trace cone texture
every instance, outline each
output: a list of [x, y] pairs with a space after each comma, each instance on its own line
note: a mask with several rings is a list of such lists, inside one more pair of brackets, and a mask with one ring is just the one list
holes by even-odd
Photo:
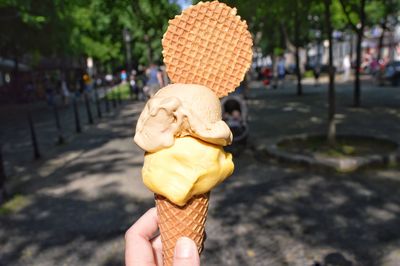
[[246, 21], [242, 21], [240, 17], [236, 15], [236, 9], [230, 7], [223, 3], [216, 1], [211, 2], [201, 2], [183, 11], [181, 15], [177, 15], [174, 19], [170, 20], [168, 28], [162, 40], [164, 61], [168, 75], [173, 83], [195, 84], [199, 84], [207, 87], [214, 91], [218, 97], [222, 97], [235, 90], [243, 79], [245, 74], [249, 68], [252, 60], [252, 38], [250, 32], [248, 31]]
[[208, 209], [209, 193], [196, 196], [189, 200], [185, 206], [181, 207], [171, 202], [164, 197], [156, 194], [155, 198], [159, 220], [159, 224], [163, 250], [163, 256], [164, 266], [172, 266], [175, 246], [178, 239], [184, 236], [188, 237], [196, 243], [200, 255], [203, 248], [205, 223]]

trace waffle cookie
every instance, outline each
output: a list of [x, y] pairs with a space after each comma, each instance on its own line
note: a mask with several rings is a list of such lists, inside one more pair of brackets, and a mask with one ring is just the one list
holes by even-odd
[[225, 4], [214, 1], [212, 2], [201, 2], [194, 6], [191, 6], [173, 19], [169, 21], [169, 26], [162, 40], [164, 61], [168, 75], [173, 83], [198, 84], [208, 87], [215, 92], [218, 97], [222, 97], [235, 90], [244, 78], [245, 74], [249, 68], [252, 60], [252, 38], [250, 32], [248, 31], [246, 22], [241, 20], [240, 16], [236, 16], [236, 8], [231, 8]]

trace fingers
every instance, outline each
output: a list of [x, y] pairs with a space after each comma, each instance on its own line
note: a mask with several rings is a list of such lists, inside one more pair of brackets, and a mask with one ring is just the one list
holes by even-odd
[[127, 266], [143, 265], [144, 266], [156, 265], [155, 260], [153, 253], [153, 248], [150, 240], [157, 231], [158, 227], [158, 221], [156, 208], [152, 208], [143, 215], [133, 226], [129, 228], [125, 235], [125, 262]]
[[200, 261], [198, 252], [196, 244], [190, 238], [184, 237], [182, 237], [178, 239], [175, 249], [173, 266], [186, 266], [188, 265], [193, 266], [198, 266], [200, 265]]
[[152, 244], [154, 256], [155, 262], [156, 260], [156, 265], [163, 265], [162, 249], [161, 236], [159, 235], [152, 240]]

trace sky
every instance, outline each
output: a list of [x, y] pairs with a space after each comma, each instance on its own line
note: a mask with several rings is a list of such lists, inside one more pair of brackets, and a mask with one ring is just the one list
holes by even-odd
[[192, 4], [192, 1], [190, 0], [176, 0], [176, 3], [180, 5], [182, 9], [182, 10], [186, 8]]

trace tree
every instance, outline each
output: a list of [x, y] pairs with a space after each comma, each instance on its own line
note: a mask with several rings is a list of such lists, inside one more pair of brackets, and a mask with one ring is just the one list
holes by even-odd
[[331, 146], [335, 145], [336, 134], [335, 117], [335, 80], [335, 71], [333, 63], [333, 48], [332, 33], [333, 35], [331, 16], [331, 8], [332, 0], [324, 0], [325, 26], [326, 34], [328, 38], [329, 46], [329, 65], [328, 69], [329, 75], [328, 103], [328, 132], [327, 136], [328, 142]]
[[168, 21], [180, 12], [180, 7], [175, 3], [171, 3], [167, 0], [148, 0], [136, 1], [131, 1], [133, 15], [135, 19], [132, 21], [131, 30], [133, 34], [133, 40], [136, 41], [134, 53], [137, 55], [141, 55], [139, 60], [143, 63], [150, 63], [161, 59], [161, 39], [168, 25]]
[[361, 93], [360, 78], [361, 56], [362, 48], [361, 46], [364, 34], [364, 30], [366, 25], [366, 5], [368, 0], [339, 0], [342, 7], [343, 12], [347, 20], [348, 24], [355, 33], [357, 37], [356, 46], [356, 54], [355, 73], [354, 94], [353, 99], [353, 103], [354, 107], [359, 107], [361, 103]]

